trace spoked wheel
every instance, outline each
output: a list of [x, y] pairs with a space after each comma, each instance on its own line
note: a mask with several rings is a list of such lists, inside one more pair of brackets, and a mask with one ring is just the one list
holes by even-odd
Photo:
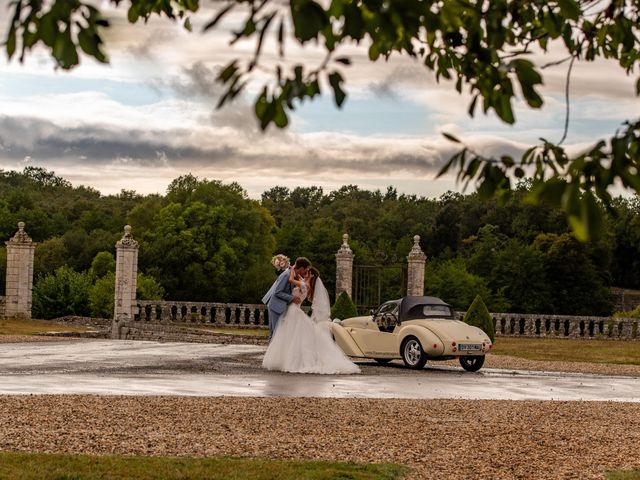
[[464, 370], [471, 372], [475, 372], [479, 370], [483, 366], [485, 359], [484, 354], [479, 356], [463, 356], [459, 357], [460, 364]]
[[409, 367], [415, 369], [422, 369], [427, 362], [427, 356], [420, 342], [416, 337], [410, 336], [405, 339], [402, 344], [401, 352], [404, 363]]

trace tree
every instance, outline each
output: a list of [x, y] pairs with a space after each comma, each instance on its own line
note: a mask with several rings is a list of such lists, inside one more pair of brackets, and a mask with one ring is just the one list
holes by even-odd
[[[204, 27], [207, 32], [233, 11], [245, 16], [244, 21], [234, 22], [231, 44], [243, 39], [255, 39], [255, 54], [246, 63], [236, 59], [221, 69], [218, 78], [226, 87], [220, 106], [242, 92], [261, 65], [263, 45], [267, 34], [276, 36], [279, 62], [274, 69], [274, 81], [266, 80], [255, 101], [255, 112], [263, 128], [288, 126], [289, 115], [303, 100], [315, 98], [328, 84], [339, 107], [346, 99], [342, 69], [351, 64], [350, 58], [340, 54], [340, 48], [356, 43], [366, 49], [372, 62], [402, 54], [417, 59], [439, 79], [452, 80], [458, 93], [466, 89], [471, 93], [470, 116], [480, 106], [485, 113], [492, 109], [505, 123], [515, 123], [512, 101], [520, 95], [531, 108], [542, 108], [543, 100], [536, 88], [543, 83], [542, 67], [529, 60], [532, 52], [564, 51], [560, 63], [568, 64], [567, 87], [574, 62], [605, 58], [617, 61], [622, 71], [630, 74], [640, 61], [640, 0], [583, 0], [527, 1], [523, 0], [394, 2], [338, 0], [321, 3], [311, 0], [294, 0], [285, 4], [274, 0], [228, 0]], [[514, 178], [529, 176], [533, 179], [532, 201], [547, 201], [563, 209], [577, 237], [585, 240], [601, 232], [603, 216], [598, 203], [611, 204], [609, 188], [618, 183], [625, 188], [640, 194], [640, 119], [626, 122], [620, 131], [571, 158], [561, 145], [543, 139], [540, 145], [527, 150], [519, 160], [507, 155], [488, 159], [465, 147], [452, 157], [439, 174], [455, 168], [460, 182], [474, 183], [481, 195], [509, 196]], [[9, 59], [18, 54], [21, 61], [31, 49], [43, 43], [59, 66], [68, 70], [80, 62], [78, 50], [102, 62], [109, 61], [103, 50], [103, 32], [109, 25], [92, 2], [80, 0], [26, 0], [13, 2], [4, 46]], [[199, 10], [198, 0], [171, 0], [160, 2], [130, 0], [126, 14], [133, 24], [156, 15], [183, 22], [186, 29], [192, 30], [190, 16]], [[315, 69], [299, 64], [285, 65], [285, 45], [291, 41], [287, 25], [293, 25], [292, 39], [303, 45], [320, 44], [327, 55]], [[461, 143], [458, 138], [445, 134], [450, 140]], [[111, 4], [122, 5], [121, 0], [111, 0]]]
[[91, 286], [91, 280], [88, 274], [74, 271], [66, 266], [57, 269], [53, 274], [49, 274], [39, 278], [36, 282], [33, 289], [33, 317], [48, 319], [61, 317], [67, 315], [75, 315], [86, 316], [90, 313], [89, 308], [89, 293]]

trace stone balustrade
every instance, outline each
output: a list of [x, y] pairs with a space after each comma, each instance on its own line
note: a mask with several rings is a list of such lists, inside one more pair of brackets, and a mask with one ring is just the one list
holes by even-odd
[[[496, 336], [523, 337], [533, 337], [602, 339], [640, 340], [640, 319], [586, 316], [573, 316], [530, 314], [492, 313]], [[195, 326], [199, 325], [222, 326], [238, 328], [268, 328], [268, 315], [266, 306], [261, 304], [225, 303], [176, 301], [147, 301], [137, 300], [137, 312], [134, 316], [134, 323], [143, 324], [178, 324]], [[459, 312], [461, 319], [464, 312]], [[303, 307], [307, 312], [309, 307]]]
[[266, 304], [221, 303], [178, 301], [149, 301], [137, 300], [137, 313], [134, 317], [134, 321], [144, 323], [164, 323], [169, 324], [174, 323], [200, 325], [231, 326], [238, 328], [245, 328], [268, 327], [268, 317]]
[[493, 313], [496, 336], [527, 337], [536, 337], [602, 339], [640, 340], [640, 319], [634, 318], [601, 317], [591, 316], [574, 316], [530, 314]]

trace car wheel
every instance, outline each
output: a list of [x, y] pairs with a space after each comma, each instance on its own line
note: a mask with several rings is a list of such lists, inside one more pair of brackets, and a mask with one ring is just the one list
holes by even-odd
[[464, 370], [471, 372], [475, 372], [479, 370], [483, 365], [485, 360], [485, 355], [479, 356], [463, 356], [459, 357], [460, 364]]
[[427, 356], [419, 340], [416, 337], [410, 336], [403, 341], [401, 349], [401, 353], [404, 363], [409, 367], [415, 369], [422, 369], [427, 362]]
[[377, 363], [382, 364], [386, 364], [390, 362], [391, 360], [392, 359], [384, 358], [376, 358], [374, 359]]

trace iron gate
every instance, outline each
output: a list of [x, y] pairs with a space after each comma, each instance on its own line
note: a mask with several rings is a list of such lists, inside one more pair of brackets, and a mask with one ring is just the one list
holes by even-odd
[[382, 302], [402, 297], [406, 295], [407, 287], [407, 268], [406, 264], [395, 264], [391, 265], [354, 265], [353, 299], [359, 314], [366, 314], [372, 309], [377, 308]]

